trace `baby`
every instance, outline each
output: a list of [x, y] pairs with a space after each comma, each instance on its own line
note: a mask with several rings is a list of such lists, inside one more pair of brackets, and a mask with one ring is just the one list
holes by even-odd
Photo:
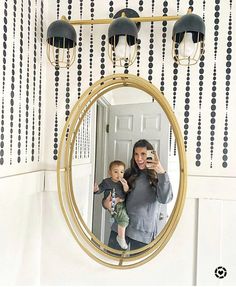
[[112, 216], [118, 224], [118, 230], [117, 241], [122, 249], [127, 249], [128, 247], [125, 238], [125, 234], [126, 228], [129, 223], [129, 218], [127, 214], [124, 201], [127, 193], [129, 189], [129, 187], [125, 179], [123, 178], [125, 169], [125, 165], [122, 161], [117, 160], [110, 162], [109, 169], [109, 173], [110, 177], [105, 179], [98, 185], [96, 185], [94, 192], [97, 194], [104, 192], [104, 196], [102, 202], [103, 208], [108, 209]]

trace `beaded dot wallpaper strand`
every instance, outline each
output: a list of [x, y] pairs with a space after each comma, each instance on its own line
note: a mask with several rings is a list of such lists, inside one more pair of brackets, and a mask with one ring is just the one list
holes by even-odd
[[218, 48], [219, 32], [219, 28], [220, 4], [219, 6], [220, 0], [215, 0], [215, 12], [214, 17], [215, 15], [214, 24], [214, 63], [213, 74], [212, 83], [211, 104], [211, 111], [210, 130], [211, 130], [210, 135], [210, 168], [214, 167], [213, 166], [213, 162], [214, 146], [215, 138], [216, 118], [216, 108], [217, 88], [217, 61]]
[[[82, 72], [82, 38], [83, 40], [82, 35], [83, 29], [81, 24], [79, 27], [78, 48], [77, 49], [77, 98], [79, 99], [81, 94], [81, 90]], [[80, 0], [80, 19], [82, 19], [83, 9], [83, 0]]]
[[29, 162], [28, 161], [28, 156], [27, 158], [28, 152], [28, 136], [29, 130], [28, 132], [29, 126], [29, 103], [30, 99], [29, 95], [30, 91], [29, 92], [30, 74], [30, 44], [31, 38], [30, 34], [31, 30], [31, 1], [29, 0], [28, 3], [28, 19], [27, 38], [27, 69], [26, 67], [27, 72], [26, 85], [26, 98], [25, 96], [26, 104], [25, 123], [25, 163]]
[[[163, 94], [164, 93], [165, 81], [165, 57], [166, 45], [167, 27], [167, 21], [163, 21], [162, 24], [162, 62], [161, 75], [160, 90]], [[163, 3], [163, 16], [167, 16], [168, 10], [168, 3], [169, 2], [165, 1]]]
[[[66, 69], [66, 83], [65, 100], [65, 120], [66, 122], [68, 118], [70, 113], [70, 69], [68, 66]], [[72, 8], [72, 0], [68, 0], [68, 20], [72, 19], [71, 18]], [[69, 61], [69, 55], [70, 57], [69, 51], [67, 51], [67, 58]]]
[[34, 47], [33, 60], [33, 97], [32, 106], [33, 110], [32, 125], [32, 133], [31, 150], [31, 161], [34, 161], [35, 153], [35, 108], [36, 88], [36, 66], [37, 48], [37, 21], [38, 23], [37, 14], [37, 0], [35, 0], [35, 16], [34, 21], [35, 19], [34, 26], [34, 42], [33, 49]]
[[3, 27], [3, 44], [2, 69], [2, 92], [1, 111], [1, 134], [0, 153], [0, 164], [3, 165], [4, 163], [4, 135], [5, 131], [4, 127], [5, 123], [5, 95], [6, 75], [6, 70], [7, 56], [6, 58], [7, 50], [7, 31], [8, 33], [7, 26], [7, 22], [8, 22], [7, 18], [8, 14], [7, 9], [7, 0], [4, 3], [4, 8]]
[[189, 128], [189, 124], [190, 106], [190, 68], [188, 65], [187, 70], [186, 84], [185, 91], [185, 95], [184, 118], [184, 142], [185, 150], [187, 151], [188, 138]]
[[[196, 158], [195, 164], [196, 166], [200, 166], [201, 164], [201, 143], [202, 125], [202, 98], [203, 94], [204, 76], [205, 57], [204, 55], [200, 58], [199, 67], [199, 95], [198, 110], [199, 108], [198, 116], [197, 135], [196, 150], [196, 154], [195, 158]], [[202, 17], [205, 22], [205, 1], [203, 1], [203, 13]]]
[[[55, 82], [54, 80], [55, 88], [54, 99], [55, 103], [55, 107], [54, 124], [54, 130], [53, 149], [53, 159], [56, 160], [57, 160], [58, 156], [59, 138], [59, 133], [58, 114], [58, 103], [59, 91], [60, 73], [60, 68], [57, 66], [55, 66], [54, 70]], [[58, 20], [60, 16], [60, 0], [57, 0], [56, 12], [57, 18]], [[58, 49], [56, 49], [55, 54], [56, 52], [55, 57], [57, 60], [58, 56]]]
[[38, 162], [40, 161], [41, 141], [41, 131], [42, 113], [42, 70], [43, 52], [43, 39], [44, 35], [43, 26], [43, 21], [44, 7], [43, 0], [41, 0], [40, 15], [40, 49], [39, 47], [40, 53], [40, 57], [39, 62], [40, 60], [39, 75], [38, 96]]
[[176, 2], [177, 10], [176, 8], [177, 12], [177, 16], [179, 13], [180, 0], [177, 0]]
[[[80, 130], [82, 140], [80, 141], [79, 142], [81, 153], [81, 158], [89, 158], [90, 156], [90, 140], [91, 142], [90, 135], [90, 127], [91, 123], [90, 118], [90, 112], [91, 114], [90, 110], [85, 116], [82, 123]], [[90, 46], [89, 53], [89, 85], [90, 87], [93, 83], [93, 68], [94, 48], [94, 26], [93, 23], [90, 27], [90, 43], [89, 48]], [[90, 0], [90, 15], [91, 19], [94, 19], [95, 13], [95, 2], [94, 0]]]
[[20, 163], [21, 161], [21, 143], [22, 125], [22, 109], [21, 105], [22, 95], [22, 82], [23, 68], [22, 70], [23, 64], [23, 33], [24, 15], [23, 13], [24, 9], [24, 0], [21, 0], [20, 17], [20, 55], [19, 60], [20, 58], [19, 65], [19, 100], [18, 119], [18, 135], [17, 154], [17, 162]]
[[[151, 84], [152, 82], [153, 67], [154, 55], [154, 22], [150, 22], [150, 30], [149, 45], [149, 49], [148, 66], [148, 80]], [[155, 0], [152, 0], [151, 11], [152, 11], [152, 15], [154, 14]]]
[[223, 144], [223, 150], [222, 161], [223, 159], [222, 167], [226, 168], [228, 165], [228, 128], [229, 124], [228, 119], [228, 111], [229, 105], [230, 89], [231, 69], [232, 62], [231, 64], [232, 56], [231, 57], [232, 52], [232, 0], [229, 1], [230, 7], [230, 11], [228, 23], [227, 47], [226, 52], [226, 73], [225, 80], [226, 78], [225, 85], [225, 110], [226, 108], [225, 115], [224, 131]]
[[[81, 95], [81, 91], [82, 73], [83, 68], [82, 63], [82, 49], [83, 51], [82, 45], [83, 41], [82, 43], [83, 37], [82, 39], [83, 33], [83, 27], [81, 24], [79, 27], [78, 41], [77, 56], [77, 99], [79, 99]], [[74, 154], [73, 155], [74, 159], [78, 159], [79, 157], [79, 133], [76, 137], [75, 142]], [[83, 0], [80, 0], [79, 11], [80, 19], [82, 19], [83, 11]]]
[[[190, 107], [190, 68], [188, 65], [187, 70], [186, 80], [185, 93], [185, 97], [184, 114], [184, 127], [183, 125], [184, 141], [185, 151], [187, 151], [188, 139], [189, 129], [189, 125]], [[193, 8], [193, 1], [189, 1], [189, 7], [192, 8]]]
[[12, 157], [13, 139], [13, 133], [14, 115], [14, 107], [15, 89], [15, 44], [16, 38], [15, 40], [16, 28], [16, 0], [14, 0], [13, 3], [13, 37], [12, 56], [12, 65], [11, 76], [11, 83], [10, 102], [10, 164], [12, 164]]
[[[177, 95], [177, 91], [178, 77], [178, 64], [174, 62], [173, 65], [173, 92], [172, 103], [172, 107], [173, 111], [175, 111]], [[169, 136], [169, 155], [171, 155], [173, 149], [173, 154], [175, 157], [176, 153], [176, 143], [175, 138], [173, 142], [173, 132], [172, 127], [170, 127]], [[177, 15], [179, 15], [179, 5], [180, 0], [178, 0], [176, 4], [176, 7]]]
[[[109, 3], [109, 18], [113, 18], [114, 16], [114, 12], [113, 14], [114, 10], [114, 6], [113, 8], [114, 3], [115, 2], [111, 1]], [[113, 55], [113, 73], [112, 71], [113, 74], [116, 73], [116, 69], [114, 68], [116, 67], [115, 64], [114, 52]]]
[[68, 0], [68, 20], [71, 20], [72, 10], [72, 0]]
[[[173, 90], [172, 105], [173, 111], [175, 111], [177, 95], [177, 91], [178, 77], [178, 65], [179, 64], [175, 63], [173, 65]], [[173, 131], [171, 126], [170, 128], [169, 145], [169, 153], [171, 156], [171, 152], [173, 149], [173, 154], [175, 157], [176, 153], [176, 143], [175, 138], [173, 142]]]
[[109, 18], [113, 18], [114, 14], [113, 15], [114, 8], [113, 7], [114, 3], [115, 2], [111, 1], [109, 3], [109, 10], [110, 14], [109, 12]]
[[100, 69], [101, 67], [100, 72], [101, 77], [99, 78], [103, 78], [105, 74], [105, 55], [106, 49], [105, 51], [106, 41], [106, 36], [104, 33], [101, 37], [101, 58], [100, 62], [101, 60]]
[[[137, 41], [137, 56], [136, 60], [137, 70], [136, 75], [139, 76], [140, 76], [140, 61], [141, 57], [140, 59], [141, 55], [141, 39], [138, 38]], [[139, 3], [139, 7], [138, 9], [140, 13], [143, 11], [143, 0], [140, 0]], [[140, 15], [141, 17], [141, 14]]]
[[[90, 48], [89, 53], [90, 51], [89, 58], [89, 68], [90, 70], [89, 75], [90, 73], [89, 80], [89, 85], [91, 86], [93, 83], [93, 52], [93, 38], [94, 28], [93, 24], [91, 24], [90, 29]], [[91, 19], [94, 19], [94, 8], [95, 4], [94, 0], [91, 0], [90, 3], [90, 13]]]
[[[75, 145], [74, 158], [76, 159], [89, 158], [90, 156], [90, 127], [91, 123], [90, 116], [90, 112], [88, 112], [85, 116], [78, 132]], [[94, 29], [93, 25], [94, 24], [90, 25], [90, 34], [89, 57], [89, 85], [91, 86], [93, 83], [93, 60], [94, 54], [93, 47]], [[82, 27], [80, 27], [79, 40], [79, 48], [78, 52], [80, 55], [78, 65], [79, 69], [80, 68], [77, 73], [78, 77], [78, 82], [82, 80], [82, 67], [81, 63], [82, 55]], [[94, 0], [90, 0], [90, 15], [91, 19], [94, 19], [95, 4]], [[80, 17], [82, 17], [83, 2], [81, 0], [80, 5]], [[79, 91], [79, 97], [80, 95], [81, 88]], [[81, 87], [81, 85], [78, 86]]]
[[79, 100], [81, 93], [81, 88], [82, 72], [82, 40], [82, 25], [80, 25], [79, 32], [78, 44], [77, 57], [77, 89], [77, 97]]
[[139, 12], [142, 12], [143, 10], [143, 0], [140, 0], [139, 3]]
[[141, 49], [141, 40], [139, 39], [137, 39], [137, 56], [136, 60], [137, 64], [137, 70], [136, 75], [139, 76], [140, 76], [140, 63]]
[[[125, 63], [124, 66], [124, 73], [126, 74], [130, 73], [129, 72], [128, 66], [129, 68], [128, 63]], [[128, 0], [126, 0], [126, 8], [129, 8], [129, 5]]]
[[[65, 120], [66, 122], [68, 118], [70, 113], [70, 70], [68, 66], [66, 69], [66, 82], [65, 99]], [[69, 53], [67, 50], [67, 56], [69, 59]]]
[[[60, 71], [59, 67], [55, 67], [54, 73], [55, 77], [55, 106], [56, 112], [55, 110], [54, 128], [54, 134], [53, 155], [53, 159], [56, 160], [57, 160], [58, 150], [58, 110], [58, 104], [59, 86], [59, 76], [60, 74], [59, 69]], [[56, 56], [57, 58], [57, 55]]]
[[154, 32], [153, 34], [154, 28], [154, 22], [151, 22], [150, 25], [150, 30], [149, 47], [149, 54], [148, 61], [149, 59], [148, 68], [149, 68], [148, 71], [148, 79], [151, 84], [152, 80], [153, 68], [154, 52], [153, 48], [154, 46]]
[[60, 0], [57, 0], [56, 14], [57, 19], [59, 19], [60, 15]]
[[192, 0], [190, 0], [189, 3], [189, 8], [193, 8], [194, 1]]

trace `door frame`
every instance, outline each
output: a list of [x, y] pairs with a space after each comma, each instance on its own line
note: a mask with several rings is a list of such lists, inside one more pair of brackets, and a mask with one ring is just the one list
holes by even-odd
[[[96, 113], [96, 137], [95, 141], [96, 145], [95, 152], [96, 150], [95, 161], [94, 178], [97, 183], [101, 182], [107, 175], [107, 155], [108, 157], [107, 150], [107, 141], [108, 137], [106, 129], [108, 123], [109, 117], [109, 103], [104, 98], [100, 98], [97, 102]], [[104, 242], [105, 238], [104, 239], [105, 229], [105, 222], [106, 210], [102, 206], [101, 202], [102, 200], [103, 194], [99, 194], [94, 196], [93, 205], [93, 214], [92, 227], [92, 231], [100, 241]]]

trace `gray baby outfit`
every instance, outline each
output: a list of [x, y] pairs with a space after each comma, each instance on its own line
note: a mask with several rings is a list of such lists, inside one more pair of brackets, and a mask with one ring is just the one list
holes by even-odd
[[[111, 178], [105, 178], [99, 185], [99, 192], [98, 190], [97, 194], [104, 192], [104, 196], [103, 200], [107, 198], [114, 188], [115, 190], [115, 197], [120, 197], [118, 198], [124, 199], [126, 198], [126, 194], [123, 189], [123, 184], [122, 186], [121, 182], [113, 182]], [[123, 227], [126, 227], [129, 223], [129, 218], [127, 214], [125, 204], [124, 202], [120, 202], [115, 205], [114, 214], [112, 214], [112, 216], [115, 220], [117, 224]]]

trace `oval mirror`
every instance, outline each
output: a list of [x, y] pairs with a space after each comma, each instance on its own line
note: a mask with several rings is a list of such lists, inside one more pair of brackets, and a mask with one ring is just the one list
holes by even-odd
[[[100, 263], [110, 267], [121, 268], [130, 268], [143, 264], [159, 253], [169, 239], [175, 228], [180, 217], [184, 203], [186, 188], [186, 162], [183, 142], [180, 130], [175, 116], [163, 94], [155, 87], [144, 79], [131, 75], [119, 74], [106, 77], [98, 81], [89, 88], [85, 92], [75, 105], [65, 125], [61, 139], [58, 162], [58, 188], [61, 207], [70, 230], [81, 247], [90, 256]], [[130, 161], [133, 151], [133, 145], [140, 139], [145, 139], [149, 141], [159, 156], [161, 164], [168, 173], [172, 187], [173, 197], [171, 202], [159, 204], [156, 216], [158, 229], [150, 242], [146, 245], [131, 250], [118, 247], [110, 247], [108, 242], [111, 229], [115, 226], [114, 219], [109, 212], [102, 207], [104, 193], [96, 194], [97, 184], [110, 175], [108, 171], [110, 162], [116, 160], [123, 161], [127, 169], [130, 165]], [[95, 138], [95, 148], [92, 154], [82, 157], [81, 152], [90, 153], [91, 138]], [[85, 182], [83, 178], [83, 172], [87, 169], [91, 169], [91, 179]], [[96, 125], [91, 124], [90, 119], [96, 115]], [[127, 233], [132, 226], [132, 219], [126, 229]]]

